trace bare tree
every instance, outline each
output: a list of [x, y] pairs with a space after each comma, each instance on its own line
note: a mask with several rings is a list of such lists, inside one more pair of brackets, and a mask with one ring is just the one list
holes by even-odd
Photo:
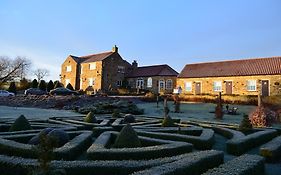
[[38, 82], [44, 78], [44, 77], [49, 76], [49, 70], [45, 69], [41, 69], [40, 68], [36, 69], [34, 72], [33, 70], [33, 74], [37, 77]]
[[19, 57], [19, 56], [14, 59], [7, 57], [0, 56], [0, 84], [1, 84], [8, 81], [12, 81], [18, 79], [22, 79], [27, 73], [31, 65], [31, 62], [24, 57]]

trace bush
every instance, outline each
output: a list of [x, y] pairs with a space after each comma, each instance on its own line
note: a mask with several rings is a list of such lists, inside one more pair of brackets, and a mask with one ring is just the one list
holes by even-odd
[[272, 162], [270, 161], [275, 161], [279, 159], [280, 159], [281, 153], [281, 136], [279, 136], [275, 138], [269, 142], [264, 145], [263, 144], [260, 148], [260, 155], [261, 155], [267, 159], [265, 160]]
[[50, 132], [49, 132], [47, 136], [50, 137], [52, 137], [56, 138], [57, 142], [57, 147], [60, 147], [69, 141], [69, 136], [64, 130], [60, 129], [54, 129]]
[[12, 92], [16, 94], [16, 90], [17, 91], [15, 82], [11, 82], [8, 89], [9, 92]]
[[15, 121], [10, 128], [9, 131], [15, 131], [28, 130], [32, 129], [30, 124], [28, 120], [23, 116], [25, 115], [20, 115]]
[[162, 125], [160, 126], [165, 127], [173, 127], [177, 125], [174, 124], [174, 120], [169, 116], [168, 116], [164, 117], [164, 118], [162, 122]]
[[38, 88], [41, 90], [46, 91], [46, 86], [47, 88], [46, 82], [44, 80], [40, 80], [39, 85], [38, 83]]
[[29, 140], [28, 144], [37, 145], [39, 144], [40, 140], [40, 135], [45, 134], [46, 135], [54, 129], [55, 128], [46, 128], [44, 129], [38, 133], [38, 134], [34, 136]]
[[35, 79], [34, 79], [31, 84], [32, 89], [33, 88], [37, 88], [38, 86], [38, 81]]
[[135, 123], [136, 121], [135, 117], [133, 116], [135, 115], [130, 114], [126, 114], [124, 117], [123, 122], [126, 123]]
[[118, 148], [131, 148], [140, 147], [141, 145], [141, 143], [136, 133], [132, 127], [130, 126], [132, 125], [127, 124], [127, 125], [123, 127], [116, 139], [114, 144], [113, 147]]
[[112, 118], [120, 118], [121, 116], [121, 115], [118, 109], [115, 109], [112, 114]]
[[249, 116], [245, 114], [243, 116], [243, 120], [241, 122], [239, 126], [239, 130], [242, 131], [247, 131], [252, 129], [252, 125], [249, 119]]
[[70, 90], [74, 90], [73, 86], [69, 83], [68, 83], [66, 87], [66, 88]]
[[270, 126], [277, 121], [277, 117], [275, 112], [270, 110], [270, 109], [263, 106], [258, 106], [250, 115], [249, 120], [250, 118], [251, 124], [255, 127], [265, 127]]
[[63, 86], [59, 81], [55, 81], [54, 86], [54, 90], [56, 88], [63, 87]]
[[96, 117], [95, 117], [93, 112], [89, 112], [84, 119], [84, 122], [91, 123], [97, 123], [97, 121]]
[[47, 91], [50, 92], [53, 88], [54, 90], [54, 84], [52, 80], [50, 80], [47, 85]]

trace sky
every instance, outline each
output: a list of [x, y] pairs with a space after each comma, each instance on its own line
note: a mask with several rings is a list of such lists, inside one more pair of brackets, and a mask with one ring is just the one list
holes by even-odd
[[[82, 56], [111, 50], [114, 45], [118, 45], [120, 55], [129, 62], [136, 60], [140, 66], [167, 64], [180, 73], [185, 64], [201, 62], [262, 57], [281, 56], [281, 0], [275, 0], [157, 0], [83, 0], [79, 1], [75, 0], [0, 0], [0, 56], [7, 56], [13, 58], [17, 56], [27, 57], [33, 64], [32, 69], [43, 68], [50, 70], [50, 76], [45, 79], [59, 80], [60, 67], [68, 55]], [[31, 70], [28, 78], [33, 78]]]

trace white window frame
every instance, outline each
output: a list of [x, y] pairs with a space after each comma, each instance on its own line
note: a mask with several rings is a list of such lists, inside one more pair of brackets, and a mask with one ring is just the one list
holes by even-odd
[[152, 80], [153, 82], [152, 77], [149, 77], [147, 80], [147, 87], [150, 88], [152, 87]]
[[90, 86], [94, 86], [95, 82], [95, 79], [93, 78], [88, 78], [88, 85]]
[[247, 80], [246, 83], [246, 87], [247, 91], [256, 91], [257, 89], [257, 81], [255, 80]]
[[190, 81], [186, 82], [185, 83], [185, 91], [190, 92], [192, 91], [192, 82]]
[[136, 88], [143, 89], [144, 89], [144, 82], [143, 78], [138, 78], [136, 81]]
[[95, 70], [96, 68], [96, 62], [92, 62], [94, 63], [89, 63], [89, 70]]
[[[173, 89], [173, 83], [172, 79], [168, 79], [167, 81], [166, 79], [166, 89]], [[169, 83], [170, 83], [170, 84], [169, 85]]]
[[71, 65], [67, 65], [69, 66], [66, 66], [66, 72], [71, 72], [72, 70], [72, 69]]
[[213, 84], [213, 91], [217, 92], [221, 92], [222, 90], [222, 81], [214, 81]]

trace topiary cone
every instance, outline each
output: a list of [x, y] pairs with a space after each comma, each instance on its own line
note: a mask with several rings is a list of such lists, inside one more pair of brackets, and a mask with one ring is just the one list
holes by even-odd
[[28, 120], [23, 116], [25, 115], [20, 115], [15, 121], [10, 128], [9, 131], [15, 131], [28, 130], [32, 129], [30, 124]]
[[113, 147], [118, 148], [131, 148], [140, 147], [141, 145], [141, 143], [136, 133], [133, 128], [132, 128], [130, 124], [127, 124], [127, 125], [123, 127], [116, 139], [114, 144]]
[[91, 123], [96, 123], [97, 121], [96, 117], [95, 117], [93, 112], [89, 112], [84, 119], [84, 122]]

